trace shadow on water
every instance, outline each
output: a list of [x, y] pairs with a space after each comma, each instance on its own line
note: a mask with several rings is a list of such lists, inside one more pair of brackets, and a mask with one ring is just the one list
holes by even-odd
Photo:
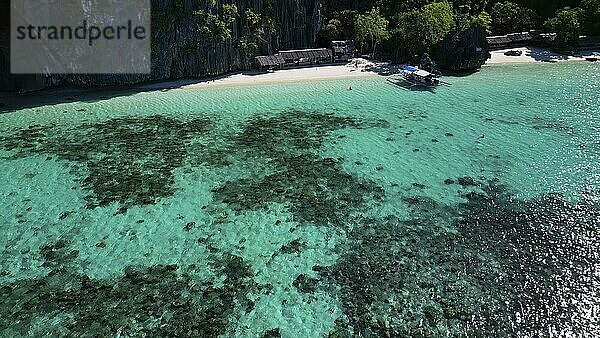
[[93, 87], [88, 88], [68, 87], [59, 87], [21, 93], [5, 92], [0, 92], [0, 114], [14, 112], [19, 110], [39, 107], [49, 105], [77, 102], [78, 103], [92, 103], [119, 97], [129, 96], [144, 92], [157, 91], [167, 91], [184, 87], [189, 85], [205, 83], [223, 79], [237, 74], [252, 75], [260, 75], [260, 72], [236, 72], [217, 76], [195, 79], [191, 78], [172, 80], [160, 80], [132, 85]]
[[[224, 79], [237, 75], [251, 76], [255, 76], [267, 74], [267, 71], [255, 70], [247, 70], [227, 73], [222, 75], [199, 78], [187, 78], [171, 80], [160, 80], [129, 85], [115, 86], [100, 86], [87, 88], [69, 87], [57, 87], [21, 93], [11, 92], [0, 92], [0, 114], [13, 112], [18, 110], [58, 104], [74, 102], [85, 103], [91, 103], [123, 96], [129, 96], [144, 92], [155, 91], [166, 91], [196, 84], [207, 83]], [[328, 64], [308, 65], [303, 65], [291, 67], [287, 67], [284, 69], [294, 69], [315, 68], [331, 66], [339, 66], [339, 63], [326, 63]]]
[[114, 97], [134, 95], [145, 90], [139, 89], [109, 88], [95, 89], [62, 88], [57, 88], [40, 91], [24, 93], [8, 93], [4, 92], [0, 93], [0, 114], [15, 112], [19, 110], [59, 104], [76, 102], [83, 103], [91, 103], [109, 99]]
[[392, 79], [388, 78], [387, 81], [388, 84], [394, 86], [402, 88], [409, 91], [422, 92], [429, 92], [433, 94], [435, 94], [435, 89], [430, 87], [416, 86], [412, 85], [409, 83], [401, 79]]

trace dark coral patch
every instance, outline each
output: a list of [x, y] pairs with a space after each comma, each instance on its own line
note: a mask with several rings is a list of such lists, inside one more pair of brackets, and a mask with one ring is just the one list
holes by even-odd
[[288, 244], [284, 245], [280, 248], [279, 252], [283, 254], [289, 254], [298, 253], [302, 251], [306, 246], [306, 244], [299, 239], [295, 239], [288, 243]]
[[475, 181], [472, 177], [466, 176], [458, 178], [458, 184], [462, 186], [471, 186], [475, 185]]
[[575, 204], [567, 202], [562, 196], [555, 194], [544, 195], [531, 201], [519, 201], [503, 187], [493, 181], [485, 185], [483, 194], [471, 193], [466, 195], [468, 202], [462, 205], [458, 225], [466, 241], [477, 250], [491, 254], [502, 266], [501, 271], [484, 274], [476, 269], [472, 272], [481, 279], [481, 284], [489, 286], [487, 296], [495, 306], [489, 306], [476, 320], [491, 330], [499, 329], [491, 318], [503, 318], [512, 328], [501, 326], [503, 331], [516, 333], [519, 337], [535, 331], [541, 336], [550, 331], [565, 332], [574, 336], [584, 336], [590, 332], [600, 332], [600, 323], [589, 316], [585, 304], [598, 304], [600, 276], [594, 273], [594, 265], [600, 258], [600, 208], [590, 200], [585, 199]]
[[261, 338], [281, 338], [280, 328], [276, 328], [274, 329], [272, 329], [265, 332], [261, 335]]
[[9, 150], [17, 150], [17, 156], [24, 157], [35, 153], [56, 155], [61, 159], [76, 162], [86, 166], [87, 172], [81, 181], [82, 187], [90, 192], [86, 199], [88, 208], [103, 207], [119, 201], [121, 213], [134, 205], [146, 205], [155, 203], [160, 198], [172, 195], [174, 191], [173, 169], [183, 166], [187, 152], [186, 144], [191, 138], [206, 133], [210, 127], [210, 123], [207, 119], [201, 118], [185, 122], [161, 116], [154, 116], [140, 119], [128, 118], [118, 118], [99, 123], [83, 125], [72, 128], [60, 128], [52, 125], [43, 127], [33, 126], [19, 131], [13, 135], [0, 138], [0, 147]]
[[254, 210], [267, 207], [272, 202], [288, 203], [296, 221], [325, 225], [329, 224], [343, 225], [353, 209], [364, 205], [369, 199], [381, 200], [384, 196], [384, 190], [372, 182], [360, 180], [356, 177], [343, 171], [339, 165], [326, 165], [317, 157], [309, 154], [288, 159], [277, 173], [261, 178], [243, 179], [227, 182], [213, 191], [215, 198], [220, 201], [227, 203], [236, 210]]
[[314, 278], [312, 278], [304, 274], [301, 274], [294, 280], [292, 284], [299, 292], [304, 293], [310, 293], [316, 291], [318, 287], [318, 279]]
[[405, 221], [392, 216], [386, 219], [368, 219], [349, 233], [352, 244], [333, 267], [316, 267], [324, 281], [334, 282], [339, 288], [346, 321], [338, 326], [349, 335], [386, 337], [463, 336], [545, 336], [547, 332], [563, 332], [578, 336], [600, 329], [599, 324], [586, 314], [586, 304], [598, 304], [600, 277], [594, 273], [600, 250], [600, 211], [598, 206], [586, 201], [572, 205], [557, 195], [549, 195], [530, 201], [518, 200], [504, 187], [493, 182], [479, 183], [484, 192], [465, 194], [467, 201], [454, 210], [426, 198], [416, 197], [403, 200], [413, 208], [412, 219]]
[[381, 200], [384, 196], [384, 190], [373, 182], [361, 180], [354, 175], [343, 171], [340, 160], [324, 159], [314, 153], [333, 131], [344, 128], [358, 129], [376, 127], [387, 127], [388, 123], [380, 120], [366, 121], [329, 114], [305, 113], [295, 111], [269, 118], [260, 117], [251, 120], [244, 130], [234, 138], [233, 151], [241, 152], [241, 156], [258, 154], [276, 166], [276, 172], [262, 177], [245, 178], [228, 182], [213, 190], [215, 199], [228, 204], [234, 209], [240, 211], [264, 208], [274, 202], [285, 203], [289, 205], [296, 221], [304, 223], [344, 225], [352, 210], [364, 205], [370, 200]]
[[71, 251], [63, 240], [43, 247], [41, 253], [48, 265], [55, 266], [57, 261], [62, 262], [61, 270], [54, 269], [48, 276], [18, 282], [0, 287], [0, 332], [18, 333], [22, 336], [31, 333], [31, 326], [39, 319], [49, 316], [59, 320], [51, 327], [47, 327], [44, 332], [72, 336], [112, 336], [116, 335], [166, 337], [216, 337], [225, 333], [230, 320], [237, 314], [236, 307], [250, 305], [245, 295], [256, 287], [252, 279], [252, 270], [240, 257], [226, 254], [215, 258], [211, 266], [219, 274], [225, 276], [223, 286], [218, 287], [209, 282], [201, 282], [189, 272], [182, 271], [175, 265], [161, 265], [144, 268], [127, 268], [123, 276], [109, 280], [97, 280], [77, 273], [65, 253]]
[[236, 149], [243, 149], [247, 151], [253, 151], [280, 161], [320, 148], [332, 131], [347, 128], [359, 129], [376, 127], [385, 128], [389, 126], [389, 122], [382, 120], [361, 120], [353, 118], [315, 112], [292, 111], [272, 117], [257, 117], [250, 120], [248, 124], [240, 134], [235, 137], [234, 141]]

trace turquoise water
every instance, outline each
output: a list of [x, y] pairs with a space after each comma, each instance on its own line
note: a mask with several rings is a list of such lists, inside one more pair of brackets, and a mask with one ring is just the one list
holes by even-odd
[[572, 63], [485, 67], [471, 76], [445, 78], [453, 84], [433, 92], [404, 90], [378, 77], [227, 88], [181, 89], [133, 93], [112, 92], [99, 99], [86, 94], [55, 98], [60, 102], [0, 114], [0, 230], [0, 331], [5, 337], [37, 336], [350, 337], [464, 337], [468, 336], [589, 337], [600, 332], [600, 114], [600, 65]]

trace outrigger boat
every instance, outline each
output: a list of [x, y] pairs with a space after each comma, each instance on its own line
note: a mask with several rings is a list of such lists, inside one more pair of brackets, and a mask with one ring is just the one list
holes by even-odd
[[[414, 87], [422, 87], [426, 89], [432, 89], [443, 84], [446, 85], [452, 85], [439, 79], [441, 77], [437, 74], [426, 71], [417, 67], [411, 66], [404, 66], [400, 72], [402, 78], [398, 79], [392, 79], [388, 78], [387, 81], [395, 85], [403, 87], [407, 89], [411, 89]], [[404, 85], [397, 80], [404, 80], [409, 86]]]
[[413, 66], [403, 66], [401, 73], [402, 77], [413, 86], [418, 86], [433, 87], [438, 86], [443, 83], [440, 79], [438, 75], [431, 73]]

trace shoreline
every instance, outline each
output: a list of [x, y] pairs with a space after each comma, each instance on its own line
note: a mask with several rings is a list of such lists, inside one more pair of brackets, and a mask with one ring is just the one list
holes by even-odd
[[[574, 56], [560, 54], [547, 49], [536, 47], [529, 47], [507, 48], [499, 49], [490, 51], [491, 58], [486, 61], [485, 65], [512, 64], [521, 64], [525, 63], [529, 64], [536, 63], [553, 63], [571, 61], [586, 61], [585, 58], [592, 55], [592, 53], [600, 51], [594, 50], [584, 51]], [[504, 53], [512, 50], [520, 51], [523, 53], [519, 56], [506, 56]]]
[[[340, 80], [379, 76], [375, 69], [391, 69], [395, 67], [387, 63], [376, 63], [361, 59], [356, 59], [360, 62], [355, 67], [352, 63], [342, 64], [331, 64], [303, 67], [285, 68], [277, 70], [273, 72], [253, 71], [240, 72], [222, 76], [217, 78], [202, 80], [192, 83], [186, 83], [175, 89], [184, 89], [188, 90], [193, 89], [208, 88], [241, 87], [257, 85], [266, 85], [282, 83], [290, 83], [312, 81]], [[141, 86], [144, 88], [154, 89], [154, 86]]]
[[[359, 61], [356, 66], [351, 62], [344, 64], [331, 64], [316, 66], [285, 68], [269, 72], [251, 71], [228, 74], [216, 78], [193, 80], [178, 80], [154, 84], [144, 84], [134, 87], [139, 89], [150, 90], [179, 89], [197, 89], [252, 86], [311, 81], [337, 80], [389, 75], [400, 72], [401, 65], [374, 61], [374, 62], [363, 59], [353, 59]], [[535, 47], [520, 47], [518, 48], [508, 48], [490, 51], [491, 57], [483, 66], [490, 66], [512, 64], [554, 63], [568, 61], [586, 61], [585, 57], [592, 55], [594, 50], [583, 52], [576, 56], [569, 56], [550, 51], [551, 50]], [[518, 50], [522, 52], [522, 56], [507, 56], [503, 54], [510, 50]]]
[[[313, 66], [280, 69], [273, 72], [247, 71], [225, 74], [220, 76], [207, 78], [170, 80], [126, 86], [115, 86], [88, 88], [66, 87], [50, 88], [39, 91], [20, 93], [0, 92], [0, 114], [8, 113], [17, 110], [52, 104], [93, 101], [107, 99], [111, 97], [121, 96], [150, 91], [187, 90], [215, 88], [242, 87], [313, 81], [320, 81], [354, 79], [389, 75], [400, 72], [401, 65], [370, 61], [363, 59], [356, 59], [346, 64], [329, 64]], [[543, 63], [560, 63], [568, 61], [585, 61], [585, 57], [591, 55], [594, 51], [586, 51], [576, 56], [562, 55], [545, 49], [534, 47], [522, 47], [518, 48], [509, 48], [490, 51], [491, 57], [483, 66], [511, 65]], [[520, 50], [523, 54], [519, 56], [507, 56], [503, 53], [509, 50]]]
[[[185, 81], [174, 89], [190, 89], [236, 87], [256, 85], [267, 85], [271, 84], [344, 79], [389, 75], [400, 72], [401, 65], [379, 62], [374, 62], [363, 59], [353, 59], [358, 61], [358, 65], [354, 66], [353, 61], [346, 64], [329, 64], [320, 66], [280, 69], [269, 73], [256, 71], [235, 73], [211, 79], [201, 80], [192, 83]], [[490, 51], [491, 57], [483, 66], [489, 66], [511, 64], [521, 64], [552, 63], [568, 61], [586, 61], [585, 57], [592, 55], [593, 50], [583, 52], [576, 56], [569, 56], [557, 53], [544, 48], [532, 47], [521, 47], [517, 48], [508, 48]], [[155, 85], [142, 85], [138, 88], [155, 90], [166, 89], [159, 84]], [[507, 56], [503, 54], [510, 50], [518, 50], [522, 52], [522, 56]]]

